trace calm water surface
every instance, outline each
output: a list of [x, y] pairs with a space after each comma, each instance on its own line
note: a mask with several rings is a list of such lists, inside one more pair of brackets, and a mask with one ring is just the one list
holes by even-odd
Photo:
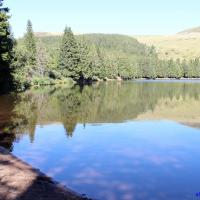
[[187, 200], [198, 199], [195, 195], [200, 189], [200, 82], [196, 81], [166, 82], [143, 82], [110, 83], [97, 84], [92, 86], [68, 88], [47, 87], [28, 91], [17, 96], [13, 95], [0, 96], [0, 132], [12, 132], [6, 136], [0, 136], [0, 144], [10, 150], [17, 156], [66, 185], [68, 187], [82, 194], [101, 200]]

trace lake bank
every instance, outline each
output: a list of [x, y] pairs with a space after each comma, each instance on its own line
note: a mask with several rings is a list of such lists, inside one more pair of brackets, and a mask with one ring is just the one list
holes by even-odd
[[50, 178], [39, 171], [39, 170], [35, 169], [26, 163], [14, 156], [1, 146], [0, 149], [0, 199], [7, 200], [16, 200], [14, 199], [23, 200], [27, 199], [32, 200], [39, 200], [37, 199], [46, 200], [82, 200], [87, 198], [75, 193], [63, 186], [54, 181]]
[[0, 95], [3, 95], [11, 93], [21, 93], [31, 89], [38, 89], [48, 87], [60, 87], [71, 88], [76, 85], [78, 85], [82, 87], [88, 85], [96, 84], [104, 82], [117, 82], [122, 83], [120, 82], [135, 81], [150, 81], [154, 82], [161, 81], [171, 82], [178, 81], [176, 82], [189, 81], [200, 81], [200, 78], [183, 78], [185, 77], [179, 78], [158, 78], [152, 79], [144, 78], [126, 79], [120, 78], [122, 77], [116, 77], [118, 78], [108, 79], [110, 78], [101, 79], [97, 79], [95, 80], [82, 83], [76, 82], [72, 80], [56, 82], [47, 84], [40, 84], [32, 85], [29, 87], [22, 90], [9, 90], [1, 91], [1, 88], [0, 91]]

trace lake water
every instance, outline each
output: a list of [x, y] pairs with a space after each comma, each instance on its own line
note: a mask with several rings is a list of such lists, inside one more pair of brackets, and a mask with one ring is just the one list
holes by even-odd
[[13, 133], [5, 136], [0, 136], [0, 144], [10, 150], [15, 155], [77, 192], [99, 200], [189, 200], [198, 199], [196, 193], [200, 191], [200, 82], [196, 81], [137, 81], [139, 82], [103, 83], [90, 86], [69, 88], [57, 87], [47, 87], [39, 89], [33, 89], [19, 95], [8, 95], [0, 96], [0, 131]]

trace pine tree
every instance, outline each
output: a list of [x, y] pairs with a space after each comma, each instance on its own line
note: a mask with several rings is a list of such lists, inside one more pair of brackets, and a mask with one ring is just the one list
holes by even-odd
[[80, 62], [80, 58], [78, 49], [78, 45], [71, 29], [72, 28], [66, 27], [64, 31], [64, 34], [62, 39], [62, 43], [61, 43], [58, 67], [60, 73], [62, 77], [70, 77], [75, 80], [78, 80], [80, 77], [78, 66], [78, 65]]
[[183, 67], [182, 67], [180, 59], [177, 59], [175, 63], [176, 67], [176, 77], [174, 77], [178, 79], [184, 76], [183, 69]]
[[38, 40], [37, 45], [37, 57], [36, 55], [37, 59], [37, 74], [40, 76], [44, 77], [47, 70], [48, 58], [47, 51], [45, 47], [41, 41], [42, 40]]
[[37, 58], [36, 42], [33, 31], [31, 22], [32, 21], [28, 20], [27, 27], [27, 32], [24, 37], [24, 46], [19, 46], [18, 44], [15, 50], [15, 56], [12, 63], [13, 69], [13, 75], [15, 84], [15, 88], [18, 90], [23, 90], [29, 87], [32, 83], [34, 76], [38, 75], [39, 73], [37, 67], [37, 61], [36, 56]]
[[87, 80], [92, 80], [93, 76], [93, 72], [92, 59], [91, 51], [84, 38], [85, 37], [81, 37], [78, 42], [78, 48], [80, 60], [80, 63], [78, 65], [79, 81], [82, 82], [86, 81]]
[[193, 68], [194, 72], [193, 77], [195, 78], [199, 78], [200, 76], [200, 69], [199, 58], [194, 59], [191, 63], [191, 67]]
[[25, 47], [27, 52], [28, 60], [28, 64], [31, 66], [35, 66], [36, 64], [36, 51], [37, 53], [36, 46], [36, 41], [33, 30], [31, 21], [29, 20], [28, 19], [27, 26], [27, 33], [25, 35]]
[[3, 6], [3, 0], [0, 0], [0, 90], [3, 89], [10, 89], [12, 84], [11, 68], [10, 65], [12, 57], [12, 51], [14, 44], [14, 40], [11, 33], [10, 29], [10, 25], [8, 21], [10, 17], [8, 15], [9, 9], [4, 7]]

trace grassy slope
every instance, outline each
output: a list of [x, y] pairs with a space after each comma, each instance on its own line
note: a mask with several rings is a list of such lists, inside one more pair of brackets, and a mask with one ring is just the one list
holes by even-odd
[[163, 59], [171, 59], [169, 58], [178, 59], [176, 58], [184, 59], [188, 59], [195, 58], [200, 56], [200, 33], [192, 33], [186, 34], [178, 34], [170, 36], [133, 36], [138, 39], [138, 41], [147, 45], [154, 45], [156, 48], [160, 58]]

